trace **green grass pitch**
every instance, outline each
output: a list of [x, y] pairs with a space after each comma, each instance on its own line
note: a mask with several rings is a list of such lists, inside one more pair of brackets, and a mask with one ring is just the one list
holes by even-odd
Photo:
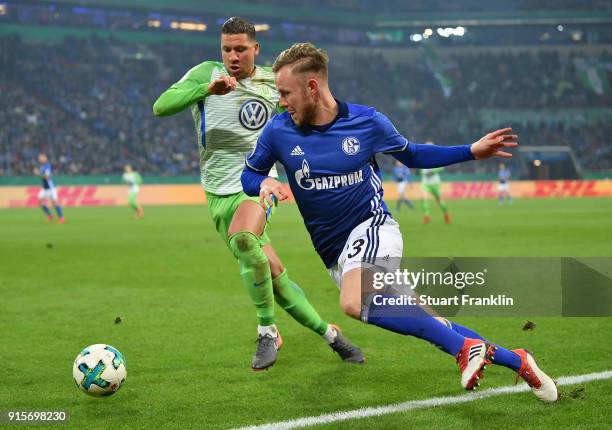
[[[137, 222], [128, 208], [66, 208], [66, 225], [46, 225], [40, 209], [0, 210], [0, 265], [0, 410], [68, 410], [70, 428], [228, 428], [253, 425], [364, 407], [461, 394], [458, 369], [453, 359], [420, 340], [388, 333], [346, 318], [338, 307], [338, 293], [314, 251], [295, 205], [281, 205], [269, 230], [275, 246], [293, 278], [301, 285], [325, 319], [340, 324], [347, 335], [365, 351], [369, 362], [363, 366], [344, 365], [318, 337], [295, 323], [279, 308], [277, 323], [286, 342], [275, 366], [268, 372], [252, 373], [249, 366], [254, 346], [256, 321], [234, 261], [215, 231], [204, 206], [146, 208], [146, 219]], [[395, 215], [403, 229], [406, 256], [612, 256], [612, 199], [517, 200], [513, 206], [499, 207], [496, 201], [450, 201], [453, 224], [444, 226], [440, 212], [433, 208], [431, 225], [422, 226], [420, 212], [406, 209]], [[612, 382], [607, 380], [560, 388], [567, 396], [555, 405], [539, 404], [531, 392], [490, 398], [479, 401], [325, 425], [320, 428], [394, 429], [417, 428], [609, 428]], [[538, 355], [542, 368], [554, 376], [575, 375], [612, 369], [612, 318], [537, 318], [535, 331], [522, 332], [523, 318], [466, 318], [459, 320], [504, 346], [529, 348]], [[119, 349], [127, 359], [128, 381], [116, 395], [101, 399], [89, 398], [76, 388], [70, 372], [74, 358], [83, 347], [95, 343], [107, 343]], [[513, 384], [515, 374], [495, 365], [488, 369], [483, 388]], [[114, 324], [117, 316], [124, 318], [122, 324]]]

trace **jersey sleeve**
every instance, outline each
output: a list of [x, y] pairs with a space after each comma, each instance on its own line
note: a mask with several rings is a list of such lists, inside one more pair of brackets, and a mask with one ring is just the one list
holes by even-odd
[[377, 138], [373, 148], [373, 153], [392, 153], [402, 151], [406, 149], [409, 143], [407, 139], [399, 133], [395, 127], [385, 115], [377, 111], [374, 115], [374, 120], [377, 132], [378, 132]]
[[241, 176], [241, 181], [244, 192], [250, 196], [255, 196], [259, 194], [261, 184], [268, 176], [269, 171], [273, 166], [277, 159], [272, 147], [271, 135], [272, 129], [272, 121], [263, 130], [258, 139], [255, 149], [247, 158], [245, 162], [245, 167]]
[[175, 114], [205, 98], [208, 94], [208, 88], [211, 78], [212, 72], [217, 65], [217, 62], [207, 61], [191, 69], [177, 82], [160, 95], [153, 105], [153, 111], [156, 116], [166, 116]]
[[263, 173], [267, 175], [270, 170], [274, 165], [277, 160], [273, 147], [272, 132], [273, 123], [269, 122], [265, 127], [259, 137], [254, 150], [246, 159], [246, 166], [255, 171]]

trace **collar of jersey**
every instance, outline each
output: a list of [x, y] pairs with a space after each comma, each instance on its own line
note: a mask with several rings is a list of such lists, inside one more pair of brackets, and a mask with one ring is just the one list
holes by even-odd
[[334, 119], [330, 123], [322, 125], [304, 125], [299, 128], [308, 134], [314, 131], [321, 133], [325, 133], [327, 131], [341, 118], [349, 118], [349, 109], [347, 103], [335, 99], [338, 105], [338, 113]]

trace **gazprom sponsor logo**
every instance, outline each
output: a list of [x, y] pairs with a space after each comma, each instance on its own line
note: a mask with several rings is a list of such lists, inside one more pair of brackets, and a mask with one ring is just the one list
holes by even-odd
[[351, 186], [363, 182], [363, 171], [359, 171], [338, 175], [323, 176], [311, 178], [310, 175], [310, 168], [305, 158], [302, 163], [302, 168], [295, 172], [295, 180], [300, 187], [305, 190], [323, 190], [341, 188], [347, 186]]

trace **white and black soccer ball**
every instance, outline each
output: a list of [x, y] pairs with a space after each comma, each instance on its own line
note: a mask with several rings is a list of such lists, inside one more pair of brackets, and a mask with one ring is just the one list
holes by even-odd
[[82, 350], [75, 359], [73, 367], [73, 375], [76, 385], [84, 392], [89, 395], [97, 397], [104, 396], [110, 396], [120, 389], [127, 377], [125, 360], [122, 354], [116, 349], [109, 345], [103, 344], [94, 344]]

